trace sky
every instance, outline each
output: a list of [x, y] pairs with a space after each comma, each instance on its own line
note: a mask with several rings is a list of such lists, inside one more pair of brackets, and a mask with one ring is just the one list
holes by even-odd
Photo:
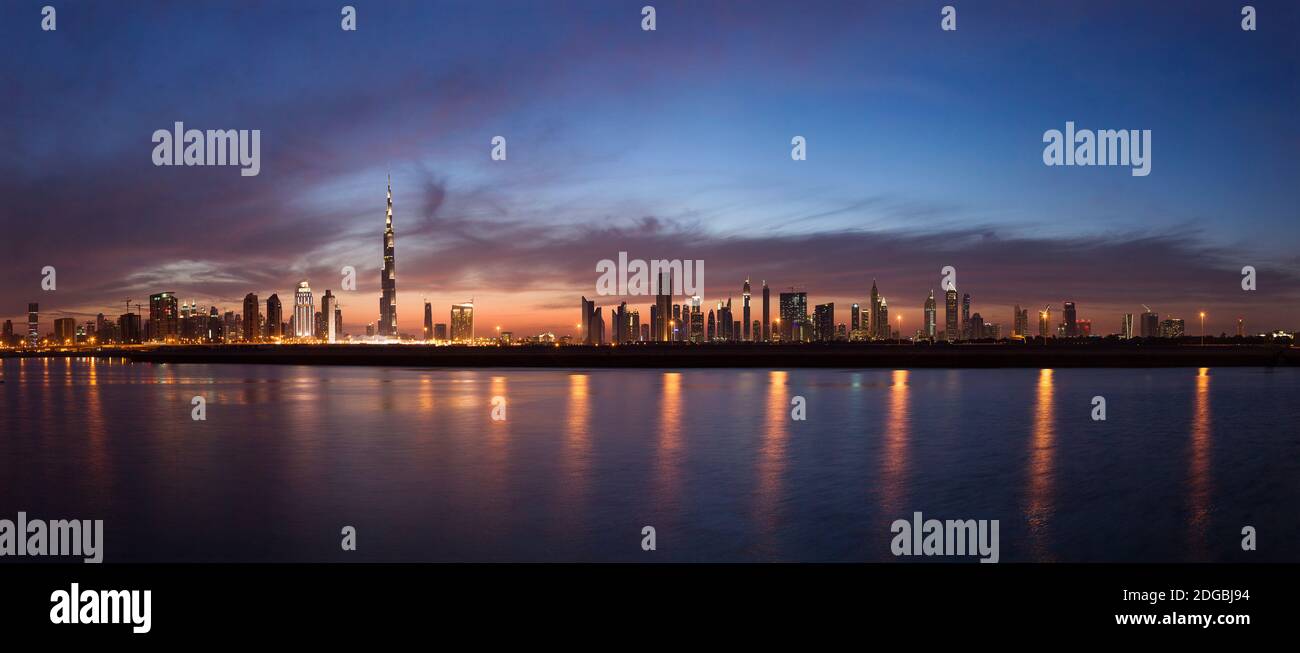
[[[1073, 300], [1098, 333], [1118, 331], [1122, 313], [1155, 312], [1188, 320], [1205, 309], [1210, 333], [1231, 332], [1240, 316], [1252, 331], [1300, 328], [1300, 123], [1300, 4], [1257, 0], [1257, 31], [1241, 30], [1240, 2], [924, 1], [712, 2], [355, 0], [357, 31], [341, 30], [340, 2], [58, 2], [56, 31], [40, 30], [42, 1], [7, 3], [0, 38], [0, 312], [22, 332], [27, 302], [41, 303], [43, 333], [56, 317], [116, 316], [156, 291], [238, 312], [246, 292], [289, 300], [299, 280], [340, 296], [346, 330], [356, 334], [378, 319], [386, 179], [393, 185], [399, 328], [418, 335], [427, 298], [438, 322], [447, 322], [450, 304], [475, 299], [477, 333], [573, 333], [581, 296], [595, 297], [598, 261], [618, 258], [704, 260], [706, 306], [731, 296], [738, 306], [743, 280], [807, 291], [809, 304], [836, 303], [836, 322], [848, 322], [848, 304], [867, 303], [873, 278], [908, 333], [921, 326], [921, 306], [944, 266], [956, 267], [958, 291], [971, 294], [973, 310], [1010, 331], [1012, 305], [1039, 308]], [[1126, 167], [1044, 166], [1043, 134], [1069, 121], [1081, 128], [1152, 130], [1151, 173], [1139, 178]], [[242, 177], [236, 167], [154, 166], [152, 135], [178, 121], [197, 129], [258, 129], [261, 134], [260, 174]], [[647, 315], [652, 298], [601, 296], [599, 306], [626, 300]], [[940, 30], [942, 5], [957, 7], [957, 31]], [[356, 291], [341, 291], [341, 267], [357, 269]], [[1241, 290], [1241, 268], [1257, 269], [1257, 290]], [[807, 139], [807, 160], [790, 158], [794, 135]], [[656, 30], [641, 30], [645, 4], [656, 6]], [[490, 158], [494, 136], [507, 139], [506, 161]], [[41, 289], [43, 267], [56, 268], [56, 290]]]

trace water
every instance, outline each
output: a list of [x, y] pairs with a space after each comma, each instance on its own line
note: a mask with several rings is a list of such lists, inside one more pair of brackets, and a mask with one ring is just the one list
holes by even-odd
[[[1300, 438], [1297, 370], [1245, 368], [1129, 370], [627, 370], [436, 370], [391, 368], [133, 364], [118, 360], [8, 359], [0, 396], [0, 517], [104, 519], [106, 561], [889, 561], [890, 522], [919, 510], [929, 519], [999, 519], [1001, 561], [1300, 561]], [[1241, 551], [1241, 529], [1250, 524], [1258, 531], [1259, 551]], [[342, 553], [340, 528], [357, 527], [358, 551]], [[791, 397], [806, 398], [807, 421], [791, 421]], [[206, 396], [206, 421], [191, 420], [191, 397]], [[641, 551], [641, 528], [656, 528], [657, 551]], [[1090, 419], [1095, 394], [1107, 398], [1107, 421]], [[491, 420], [493, 396], [506, 397], [506, 421]]]

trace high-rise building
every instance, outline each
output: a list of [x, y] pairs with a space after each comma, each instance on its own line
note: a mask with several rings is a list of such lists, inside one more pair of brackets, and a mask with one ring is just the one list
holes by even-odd
[[12, 320], [4, 320], [3, 329], [0, 333], [0, 344], [6, 347], [15, 346], [11, 341], [13, 340], [13, 325]]
[[807, 300], [805, 292], [793, 291], [779, 294], [780, 338], [783, 342], [791, 342], [798, 338], [801, 326], [807, 317]]
[[1130, 313], [1127, 313], [1122, 316], [1120, 335], [1122, 339], [1132, 339], [1134, 336], [1134, 315]]
[[390, 174], [388, 181], [386, 217], [386, 224], [383, 243], [383, 268], [381, 278], [380, 318], [378, 325], [378, 335], [396, 338], [398, 334], [397, 321], [397, 305], [395, 283], [395, 258], [394, 249], [395, 239], [393, 227], [393, 205]]
[[825, 342], [833, 341], [835, 338], [834, 304], [831, 303], [817, 305], [814, 310], [814, 340]]
[[315, 308], [313, 294], [307, 281], [301, 281], [295, 293], [295, 308], [294, 313], [295, 331], [294, 336], [300, 338], [311, 338], [315, 337], [314, 320]]
[[448, 341], [448, 325], [445, 323], [436, 323], [434, 327], [433, 337], [435, 341]]
[[28, 329], [27, 333], [28, 347], [33, 348], [37, 347], [40, 341], [39, 332], [39, 303], [29, 303], [28, 316]]
[[879, 318], [883, 331], [883, 336], [880, 338], [887, 340], [892, 338], [892, 331], [890, 327], [887, 300], [882, 296], [880, 299], [879, 314]]
[[671, 272], [659, 274], [657, 281], [658, 285], [656, 297], [655, 312], [656, 341], [663, 342], [669, 340], [669, 323], [671, 312], [672, 284]]
[[224, 339], [223, 322], [220, 313], [216, 306], [211, 306], [209, 310], [202, 339], [207, 343], [216, 343], [220, 342]]
[[76, 328], [75, 319], [71, 318], [59, 318], [54, 321], [54, 336], [55, 344], [64, 345], [75, 344], [76, 338], [75, 332]]
[[432, 306], [430, 302], [426, 300], [424, 303], [424, 327], [423, 336], [426, 341], [432, 339], [433, 333], [433, 317]]
[[108, 323], [103, 313], [98, 313], [95, 322], [95, 336], [98, 342], [108, 342], [108, 334], [104, 333], [107, 327]]
[[150, 310], [149, 316], [151, 333], [151, 339], [158, 341], [176, 341], [180, 336], [180, 317], [177, 297], [174, 292], [163, 292], [150, 296], [149, 302]]
[[1022, 309], [1018, 304], [1014, 307], [1013, 334], [1014, 337], [1025, 338], [1029, 337], [1028, 309]]
[[946, 311], [945, 320], [945, 339], [949, 342], [954, 342], [959, 339], [960, 333], [959, 318], [958, 295], [954, 287], [945, 292], [945, 307]]
[[982, 339], [986, 337], [985, 324], [982, 317], [979, 313], [972, 314], [968, 324], [969, 338], [973, 340]]
[[471, 301], [452, 305], [450, 314], [451, 338], [452, 342], [472, 342], [474, 338], [474, 305]]
[[881, 300], [874, 277], [870, 293], [869, 321], [868, 330], [869, 330], [871, 339], [881, 339], [886, 337], [882, 328], [880, 318], [880, 302]]
[[750, 281], [747, 277], [742, 288], [743, 300], [743, 306], [742, 310], [743, 316], [743, 329], [742, 340], [749, 341], [752, 339], [751, 332], [751, 288]]
[[1147, 338], [1161, 337], [1158, 314], [1149, 310], [1140, 315], [1139, 330], [1140, 337]]
[[978, 336], [974, 334], [970, 326], [971, 312], [971, 297], [969, 293], [965, 293], [962, 298], [961, 317], [960, 331], [964, 339], [972, 339]]
[[705, 322], [704, 315], [702, 311], [702, 298], [698, 295], [691, 297], [690, 318], [690, 338], [691, 342], [699, 344], [705, 342]]
[[1074, 302], [1063, 302], [1064, 333], [1065, 337], [1070, 338], [1079, 337], [1079, 333], [1076, 309]]
[[326, 342], [331, 343], [336, 343], [340, 335], [339, 330], [339, 324], [341, 321], [341, 313], [338, 306], [337, 298], [333, 295], [331, 290], [327, 289], [322, 299], [322, 313], [325, 326], [323, 337]]
[[1051, 332], [1050, 322], [1051, 318], [1050, 312], [1050, 308], [1045, 307], [1039, 314], [1039, 336], [1045, 340], [1048, 338]]
[[1183, 337], [1185, 330], [1184, 320], [1180, 318], [1169, 318], [1161, 322], [1161, 336], [1165, 338], [1170, 338], [1175, 339]]
[[717, 338], [717, 334], [714, 310], [711, 309], [708, 313], [707, 320], [707, 342], [715, 342]]
[[127, 313], [119, 316], [118, 323], [118, 339], [121, 344], [140, 344], [142, 341], [141, 322], [141, 316], [135, 313]]
[[770, 293], [769, 287], [764, 279], [763, 284], [762, 317], [762, 340], [765, 342], [771, 342], [770, 313], [769, 305]]
[[860, 305], [857, 303], [852, 303], [850, 311], [850, 330], [853, 332], [858, 332], [860, 328]]
[[[593, 300], [587, 300], [584, 295], [581, 299], [581, 312], [579, 328], [580, 330], [579, 339], [582, 344], [594, 344], [592, 336], [595, 311], [595, 304]], [[652, 306], [652, 323], [655, 318], [653, 314], [655, 310]]]
[[245, 342], [253, 342], [260, 339], [262, 335], [259, 328], [260, 322], [260, 314], [258, 298], [256, 294], [250, 293], [245, 296], [243, 303], [243, 338]]
[[937, 336], [937, 309], [936, 300], [931, 288], [924, 304], [924, 324], [922, 330], [923, 336], [927, 339], [934, 341]]
[[266, 301], [265, 330], [265, 336], [268, 338], [276, 338], [281, 337], [285, 334], [282, 329], [282, 304], [277, 295], [273, 293]]

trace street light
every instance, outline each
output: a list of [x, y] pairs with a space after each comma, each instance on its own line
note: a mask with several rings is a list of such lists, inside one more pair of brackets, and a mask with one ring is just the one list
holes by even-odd
[[898, 326], [898, 330], [900, 345], [903, 338], [902, 322], [903, 318], [901, 314], [897, 316]]
[[1201, 346], [1204, 346], [1205, 342], [1205, 320], [1206, 314], [1204, 311], [1200, 311], [1199, 315], [1201, 323]]

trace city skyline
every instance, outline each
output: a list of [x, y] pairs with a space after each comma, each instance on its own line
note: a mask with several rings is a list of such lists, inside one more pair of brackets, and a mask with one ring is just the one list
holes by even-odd
[[[42, 65], [16, 70], [5, 118], [33, 128], [12, 133], [0, 157], [6, 240], [0, 245], [0, 318], [22, 323], [27, 302], [80, 323], [167, 289], [202, 305], [236, 311], [247, 293], [291, 299], [297, 282], [334, 289], [350, 334], [379, 319], [383, 267], [374, 247], [378, 188], [391, 172], [400, 264], [393, 304], [449, 306], [474, 296], [479, 323], [523, 333], [572, 331], [574, 297], [594, 290], [596, 262], [625, 250], [639, 259], [703, 259], [709, 274], [705, 306], [733, 296], [740, 314], [743, 280], [766, 279], [773, 290], [806, 287], [811, 305], [864, 303], [872, 277], [888, 292], [890, 314], [914, 329], [941, 267], [952, 265], [986, 321], [1011, 326], [1013, 308], [1072, 302], [1105, 333], [1144, 304], [1185, 319], [1207, 311], [1207, 331], [1233, 333], [1239, 316], [1260, 329], [1295, 328], [1300, 318], [1300, 229], [1291, 181], [1300, 175], [1291, 150], [1300, 137], [1291, 115], [1300, 91], [1284, 81], [1300, 55], [1270, 19], [1255, 33], [1188, 30], [1160, 8], [1098, 3], [1081, 8], [1070, 32], [1041, 33], [1054, 17], [1048, 7], [986, 8], [965, 13], [972, 30], [941, 35], [928, 13], [906, 7], [786, 7], [759, 3], [743, 22], [727, 7], [666, 3], [672, 22], [650, 36], [628, 28], [619, 3], [595, 3], [572, 12], [524, 6], [505, 21], [488, 8], [458, 7], [452, 31], [433, 6], [368, 9], [365, 27], [314, 59], [314, 7], [289, 3], [264, 10], [266, 25], [235, 24], [216, 4], [154, 10], [128, 34], [99, 33], [59, 42], [13, 25], [2, 26], [6, 54], [38, 53]], [[256, 178], [220, 169], [154, 167], [149, 160], [151, 131], [180, 119], [198, 127], [261, 128], [266, 157]], [[1072, 120], [1082, 125], [1150, 128], [1155, 152], [1152, 173], [1043, 167], [1041, 135]], [[213, 17], [204, 39], [244, 43], [233, 53], [194, 44], [159, 53], [151, 35]], [[266, 60], [314, 61], [339, 73], [322, 81], [298, 69], [252, 70], [248, 62]], [[1136, 44], [1123, 56], [1079, 56], [1101, 33]], [[106, 59], [87, 71], [87, 55], [109, 48], [134, 53], [146, 76]], [[69, 113], [89, 104], [114, 118], [111, 130]], [[456, 56], [430, 63], [421, 46], [433, 34]], [[398, 311], [399, 332], [421, 334], [421, 310]], [[491, 161], [488, 143], [499, 133], [510, 140], [509, 160]], [[788, 143], [795, 134], [808, 138], [808, 160], [791, 162]], [[339, 270], [349, 264], [357, 270], [357, 291], [340, 291]], [[1213, 2], [1179, 8], [1212, 25]], [[1241, 291], [1240, 268], [1258, 269], [1258, 290]], [[58, 290], [39, 290], [44, 266], [59, 270]], [[94, 73], [107, 94], [66, 82]], [[78, 15], [133, 14], [138, 9], [90, 7]], [[1185, 103], [1192, 90], [1222, 99], [1211, 106]], [[152, 75], [177, 79], [163, 91], [137, 81]], [[485, 44], [468, 35], [485, 29], [506, 38]], [[1300, 11], [1290, 4], [1267, 5], [1270, 16]], [[647, 305], [644, 298], [608, 298], [599, 303]], [[1176, 62], [1154, 55], [1175, 49], [1187, 55]], [[201, 80], [182, 74], [194, 68], [212, 71]], [[1065, 67], [1077, 72], [1071, 82], [1054, 77]], [[1130, 102], [1102, 103], [1119, 92]], [[631, 70], [643, 84], [622, 83]]]

